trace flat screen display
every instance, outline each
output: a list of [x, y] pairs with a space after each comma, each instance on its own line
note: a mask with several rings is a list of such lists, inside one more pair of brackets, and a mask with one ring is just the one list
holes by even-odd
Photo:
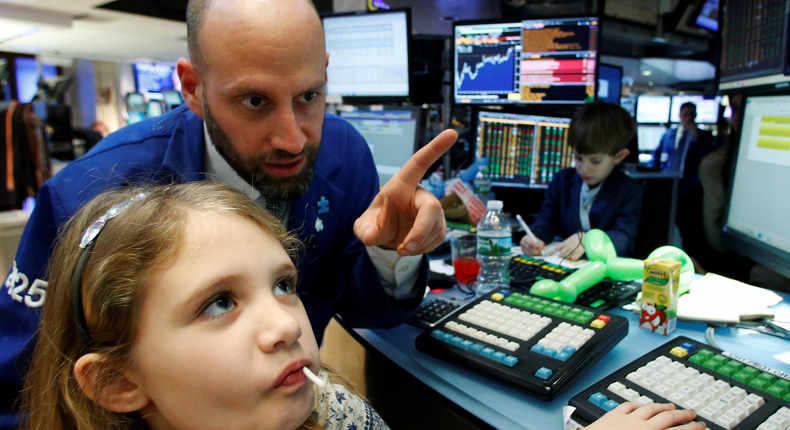
[[671, 103], [671, 97], [659, 95], [640, 95], [637, 100], [636, 113], [636, 123], [648, 123], [663, 124], [669, 122]]
[[706, 98], [700, 95], [674, 95], [672, 99], [670, 118], [671, 123], [680, 123], [680, 108], [685, 103], [690, 102], [695, 104], [697, 113], [696, 122], [702, 124], [714, 124], [718, 121], [721, 102], [721, 97], [717, 96], [713, 98]]
[[174, 67], [168, 65], [145, 63], [135, 63], [133, 66], [134, 70], [135, 82], [137, 91], [143, 93], [149, 93], [153, 92], [158, 93], [168, 90], [173, 90], [175, 86], [173, 77], [174, 73]]

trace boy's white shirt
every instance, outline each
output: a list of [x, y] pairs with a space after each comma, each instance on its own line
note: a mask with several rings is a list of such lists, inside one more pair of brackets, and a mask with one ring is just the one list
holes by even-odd
[[587, 183], [583, 182], [580, 191], [580, 219], [582, 230], [585, 232], [591, 229], [589, 214], [593, 204], [594, 200], [602, 187], [602, 186], [605, 181], [605, 178], [597, 187], [591, 190], [590, 189]]
[[[421, 260], [421, 256], [400, 256], [395, 250], [386, 250], [376, 246], [366, 248], [386, 293], [396, 300], [403, 300], [411, 298], [413, 288], [417, 280]], [[206, 141], [205, 166], [206, 174], [215, 181], [228, 185], [246, 194], [260, 204], [266, 202], [259, 191], [239, 176], [236, 172], [218, 152], [211, 139], [204, 122], [204, 136]], [[290, 216], [290, 202], [287, 202], [284, 219]]]

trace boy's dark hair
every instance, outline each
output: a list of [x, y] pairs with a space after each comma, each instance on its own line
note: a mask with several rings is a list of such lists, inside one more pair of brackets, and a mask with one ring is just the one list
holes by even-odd
[[636, 124], [628, 112], [618, 105], [599, 101], [586, 104], [579, 108], [573, 116], [570, 125], [568, 133], [568, 143], [579, 154], [587, 155], [592, 154], [603, 154], [614, 155], [626, 147], [636, 133]]

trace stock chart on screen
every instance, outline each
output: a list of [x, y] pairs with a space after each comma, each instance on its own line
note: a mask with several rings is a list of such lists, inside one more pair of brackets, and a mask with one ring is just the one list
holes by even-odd
[[455, 26], [455, 102], [463, 104], [534, 104], [538, 103], [579, 104], [594, 100], [595, 95], [598, 34], [598, 21], [594, 18], [573, 18], [530, 20], [512, 23], [493, 23], [459, 24]]

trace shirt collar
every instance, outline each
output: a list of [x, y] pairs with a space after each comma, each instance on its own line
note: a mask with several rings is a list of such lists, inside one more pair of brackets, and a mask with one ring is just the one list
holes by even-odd
[[258, 200], [261, 193], [250, 184], [239, 176], [237, 172], [232, 168], [217, 150], [209, 134], [204, 121], [204, 134], [206, 142], [206, 163], [205, 168], [208, 176], [217, 182], [225, 184], [245, 193], [253, 200]]

